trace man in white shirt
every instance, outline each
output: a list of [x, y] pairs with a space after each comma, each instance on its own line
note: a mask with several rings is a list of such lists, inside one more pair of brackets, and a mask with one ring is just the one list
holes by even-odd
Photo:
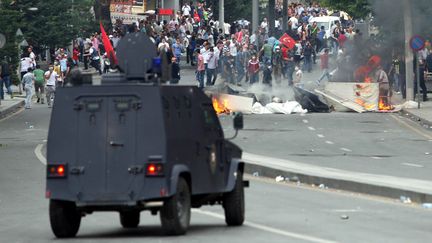
[[219, 58], [218, 53], [215, 53], [214, 49], [216, 48], [212, 47], [209, 49], [209, 53], [207, 57], [207, 80], [206, 85], [214, 85], [216, 78], [216, 69], [218, 65], [218, 62]]
[[191, 8], [187, 2], [183, 5], [182, 9], [183, 15], [184, 16], [188, 17], [190, 15], [191, 9]]
[[47, 98], [48, 107], [51, 108], [54, 97], [56, 82], [59, 76], [54, 70], [53, 65], [51, 65], [50, 64], [49, 69], [45, 74], [46, 85], [45, 86], [46, 100]]
[[33, 48], [31, 45], [28, 49], [29, 54], [29, 58], [31, 59], [32, 64], [32, 68], [35, 69], [36, 65], [36, 56], [34, 52], [33, 53]]

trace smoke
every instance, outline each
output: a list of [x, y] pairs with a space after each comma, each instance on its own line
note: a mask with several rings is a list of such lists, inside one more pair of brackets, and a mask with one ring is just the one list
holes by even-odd
[[265, 105], [272, 102], [273, 98], [276, 97], [280, 98], [283, 102], [288, 101], [295, 101], [295, 99], [294, 92], [292, 87], [288, 87], [287, 84], [278, 86], [276, 84], [272, 87], [270, 87], [261, 83], [256, 83], [252, 85], [247, 89], [247, 93], [251, 93], [255, 94], [257, 101], [264, 105]]
[[372, 7], [372, 13], [370, 33], [362, 33], [360, 40], [355, 43], [353, 47], [341, 56], [337, 65], [339, 70], [333, 78], [333, 81], [345, 81], [354, 79], [353, 72], [362, 65], [366, 65], [369, 58], [373, 55], [379, 55], [382, 59], [381, 64], [385, 70], [389, 70], [393, 56], [404, 57], [405, 45], [407, 41], [405, 37], [405, 17], [411, 15], [409, 19], [412, 23], [412, 35], [419, 35], [429, 39], [432, 37], [432, 25], [430, 25], [432, 8], [430, 0], [418, 0], [414, 1], [408, 0], [368, 0]]

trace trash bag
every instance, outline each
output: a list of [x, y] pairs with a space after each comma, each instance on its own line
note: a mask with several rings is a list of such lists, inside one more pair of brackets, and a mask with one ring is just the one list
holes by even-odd
[[305, 109], [309, 112], [330, 112], [330, 110], [329, 106], [321, 101], [317, 95], [313, 93], [299, 87], [293, 87], [296, 101], [299, 102], [303, 109]]

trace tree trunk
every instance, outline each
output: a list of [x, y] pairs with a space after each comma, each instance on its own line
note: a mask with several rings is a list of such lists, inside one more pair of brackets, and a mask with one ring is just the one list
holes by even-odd
[[269, 19], [268, 17], [269, 25], [269, 37], [274, 35], [275, 33], [275, 0], [269, 0], [268, 7]]
[[96, 0], [94, 5], [95, 17], [95, 18], [97, 22], [102, 22], [105, 28], [111, 29], [112, 27], [111, 17], [110, 12], [110, 6], [111, 0]]

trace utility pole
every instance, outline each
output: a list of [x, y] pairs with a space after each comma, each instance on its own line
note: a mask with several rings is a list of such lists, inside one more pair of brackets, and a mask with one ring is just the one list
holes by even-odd
[[258, 29], [259, 19], [259, 0], [252, 0], [252, 31], [251, 35], [252, 34]]
[[283, 0], [283, 14], [282, 27], [284, 34], [287, 31], [288, 27], [288, 0]]
[[275, 33], [275, 0], [269, 0], [268, 5], [268, 13], [269, 19], [268, 17], [269, 25], [268, 23], [269, 31], [269, 37], [274, 35]]
[[413, 62], [414, 60], [413, 53], [410, 47], [410, 42], [409, 44], [410, 39], [413, 35], [412, 27], [412, 9], [410, 0], [404, 0], [403, 6], [404, 10], [404, 20], [405, 42], [405, 54], [406, 86], [406, 100], [414, 100], [414, 81]]
[[224, 19], [224, 0], [219, 0], [219, 28], [222, 29], [222, 33], [225, 34]]

